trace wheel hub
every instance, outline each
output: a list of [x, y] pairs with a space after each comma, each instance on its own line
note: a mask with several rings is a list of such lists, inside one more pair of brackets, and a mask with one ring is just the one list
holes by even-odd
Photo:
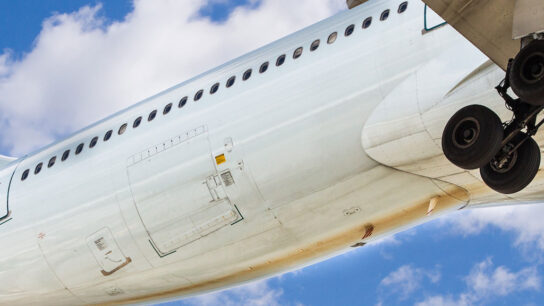
[[468, 117], [458, 123], [454, 128], [452, 136], [454, 145], [459, 148], [464, 149], [470, 147], [477, 140], [480, 133], [480, 127], [479, 123], [476, 119], [472, 117]]
[[[493, 159], [490, 163], [491, 168], [496, 172], [501, 173], [505, 173], [511, 170], [516, 163], [518, 156], [517, 150], [510, 153], [501, 154], [500, 157], [497, 157]], [[513, 145], [509, 144], [506, 147], [508, 152], [509, 148]]]
[[527, 57], [522, 66], [522, 71], [521, 76], [524, 81], [528, 83], [533, 84], [541, 80], [544, 76], [544, 53], [537, 52]]

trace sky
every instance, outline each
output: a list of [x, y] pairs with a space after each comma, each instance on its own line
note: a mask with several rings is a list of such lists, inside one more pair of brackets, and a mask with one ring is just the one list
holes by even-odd
[[[21, 156], [68, 135], [102, 118], [191, 77], [345, 9], [345, 0], [137, 0], [133, 1], [45, 0], [0, 1], [0, 154], [12, 156]], [[170, 302], [164, 305], [499, 305], [543, 305], [544, 237], [544, 205], [520, 205], [512, 207], [482, 208], [456, 212], [436, 220], [306, 268], [227, 290]]]

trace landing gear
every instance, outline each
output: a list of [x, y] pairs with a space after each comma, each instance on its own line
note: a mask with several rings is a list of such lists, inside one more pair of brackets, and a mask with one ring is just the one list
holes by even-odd
[[534, 40], [521, 50], [515, 58], [510, 64], [510, 71], [508, 75], [512, 90], [515, 92], [518, 97], [527, 103], [534, 105], [544, 105], [544, 40]]
[[[514, 113], [511, 121], [502, 124], [496, 114], [486, 107], [479, 105], [470, 105], [457, 112], [448, 122], [442, 136], [442, 146], [445, 156], [454, 164], [465, 169], [479, 169], [483, 180], [491, 188], [500, 193], [511, 194], [522, 190], [533, 180], [539, 170], [541, 155], [539, 147], [532, 137], [537, 131], [544, 121], [536, 122], [537, 115], [544, 109], [544, 40], [535, 40], [522, 49], [515, 58], [510, 60], [505, 79], [496, 89], [505, 102], [506, 107]], [[514, 99], [507, 92], [510, 87], [520, 98]]]
[[523, 189], [533, 180], [539, 169], [541, 157], [539, 146], [533, 139], [524, 133], [520, 133], [517, 137], [520, 140], [509, 143], [503, 147], [504, 151], [499, 153], [496, 157], [480, 169], [481, 176], [485, 183], [491, 188], [500, 193], [509, 194], [517, 192]]
[[461, 168], [470, 170], [479, 168], [488, 163], [496, 154], [500, 150], [503, 137], [503, 131], [502, 124], [499, 117], [491, 110], [485, 106], [477, 105], [470, 105], [458, 111], [449, 121], [443, 133], [442, 142], [442, 147], [446, 156], [452, 163]]

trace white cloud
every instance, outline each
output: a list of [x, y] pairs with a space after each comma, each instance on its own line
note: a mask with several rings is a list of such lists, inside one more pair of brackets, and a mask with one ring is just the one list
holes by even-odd
[[4, 76], [9, 74], [10, 72], [10, 66], [9, 59], [10, 59], [12, 55], [10, 50], [5, 50], [3, 54], [0, 54], [0, 79]]
[[536, 267], [527, 267], [515, 272], [504, 266], [495, 267], [491, 259], [489, 258], [475, 265], [465, 279], [467, 289], [456, 297], [449, 295], [441, 295], [431, 296], [416, 305], [420, 306], [457, 305], [464, 305], [483, 304], [495, 298], [507, 296], [515, 292], [531, 290], [538, 291], [541, 287], [541, 280]]
[[428, 270], [420, 268], [416, 268], [410, 265], [403, 265], [391, 273], [381, 280], [380, 285], [388, 287], [394, 293], [398, 293], [401, 300], [406, 299], [415, 291], [421, 287], [421, 284], [426, 277], [431, 283], [436, 283], [440, 281], [441, 275], [438, 269]]
[[283, 294], [282, 289], [275, 289], [270, 287], [267, 281], [259, 281], [251, 283], [225, 291], [222, 291], [201, 296], [185, 300], [184, 303], [191, 305], [200, 305], [205, 306], [220, 305], [229, 306], [234, 305], [263, 306], [272, 306], [281, 305], [280, 300]]
[[100, 17], [101, 6], [85, 7], [72, 14], [57, 14], [44, 21], [42, 30], [35, 42], [34, 48], [20, 60], [14, 59], [7, 50], [0, 54], [0, 127], [2, 134], [0, 145], [13, 154], [20, 155], [42, 146], [63, 135], [83, 127], [112, 113], [224, 62], [327, 17], [346, 6], [343, 0], [326, 0], [322, 1], [304, 0], [264, 0], [256, 7], [237, 7], [226, 22], [216, 23], [197, 14], [201, 7], [206, 4], [206, 0], [134, 0], [134, 9], [123, 21], [106, 24], [104, 19]]
[[[464, 235], [472, 235], [480, 233], [489, 226], [493, 226], [499, 228], [504, 231], [509, 231], [514, 233], [516, 237], [514, 243], [516, 246], [520, 246], [526, 249], [536, 248], [540, 250], [544, 250], [544, 223], [541, 216], [544, 215], [544, 204], [536, 204], [532, 205], [517, 205], [513, 206], [473, 209], [461, 214], [457, 214], [447, 219], [446, 225], [455, 229], [455, 233], [460, 233]], [[451, 227], [452, 223], [455, 226]]]
[[517, 272], [511, 272], [507, 267], [501, 266], [494, 268], [493, 264], [490, 258], [488, 258], [475, 266], [466, 279], [467, 286], [471, 288], [475, 292], [477, 296], [485, 297], [486, 296], [505, 296], [515, 291], [531, 289], [537, 291], [540, 287], [540, 278], [535, 267], [524, 268]]

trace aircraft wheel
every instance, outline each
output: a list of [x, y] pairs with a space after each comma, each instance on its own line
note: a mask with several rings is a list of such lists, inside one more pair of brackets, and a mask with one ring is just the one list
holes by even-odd
[[534, 105], [544, 105], [544, 40], [535, 40], [522, 49], [515, 58], [511, 66], [509, 74], [510, 84], [511, 87], [518, 97], [525, 102]]
[[[539, 146], [533, 138], [528, 138], [519, 148], [508, 156], [501, 160], [495, 158], [486, 165], [480, 168], [480, 173], [485, 183], [491, 188], [500, 193], [509, 194], [520, 191], [530, 184], [536, 175], [539, 169], [541, 157]], [[526, 134], [521, 134], [522, 138]]]
[[442, 139], [442, 148], [445, 155], [453, 164], [464, 169], [476, 169], [481, 167], [488, 163], [496, 154], [500, 149], [504, 133], [500, 119], [493, 111], [486, 107], [481, 105], [470, 105], [461, 109], [452, 116], [448, 122], [443, 132]]

